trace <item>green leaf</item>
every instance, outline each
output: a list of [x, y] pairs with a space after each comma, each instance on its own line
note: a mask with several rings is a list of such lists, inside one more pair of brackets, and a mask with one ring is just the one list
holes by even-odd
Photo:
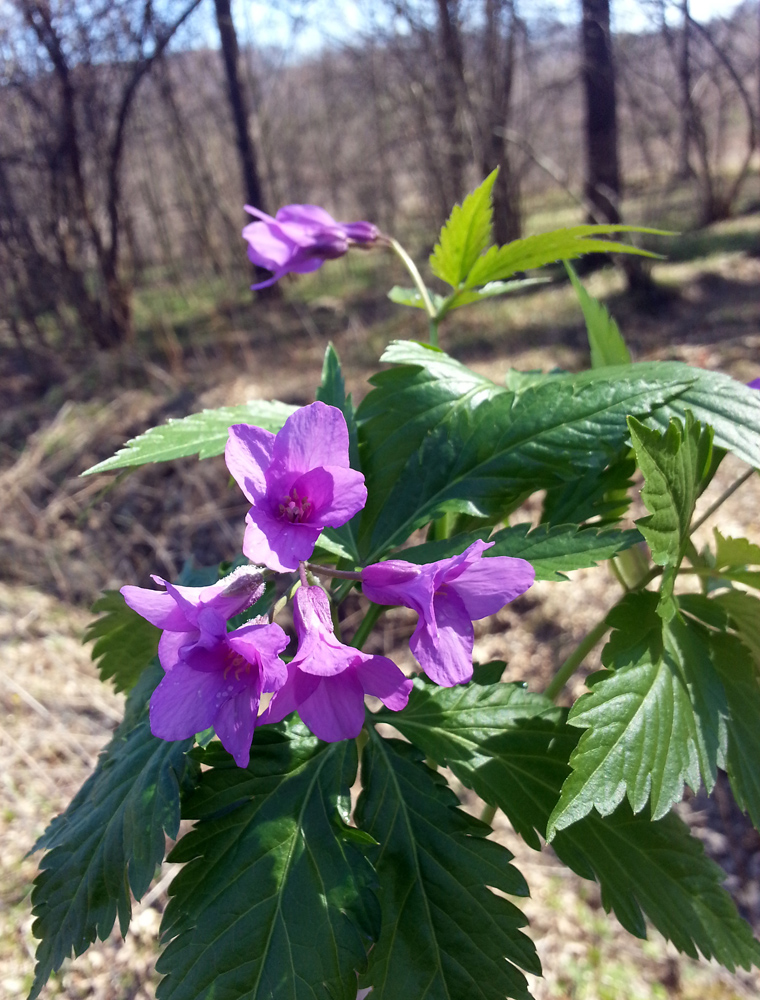
[[536, 850], [541, 849], [538, 834], [545, 834], [547, 819], [558, 798], [561, 785], [569, 773], [568, 759], [579, 735], [561, 724], [566, 713], [542, 695], [530, 692], [518, 684], [473, 684], [441, 689], [416, 678], [407, 708], [401, 713], [379, 712], [377, 718], [393, 725], [411, 742], [433, 759], [450, 767], [457, 778], [488, 802], [502, 808], [515, 829]]
[[94, 604], [91, 610], [101, 616], [89, 623], [85, 631], [84, 642], [94, 641], [91, 658], [97, 663], [101, 681], [112, 678], [116, 691], [128, 691], [133, 688], [143, 671], [157, 655], [160, 630], [128, 607], [119, 591], [106, 591]]
[[633, 484], [632, 478], [636, 470], [636, 463], [629, 448], [625, 448], [616, 459], [600, 471], [594, 468], [570, 481], [547, 491], [544, 502], [541, 520], [551, 525], [586, 522], [593, 518], [597, 525], [617, 522], [624, 516], [631, 502], [630, 489]]
[[[593, 812], [556, 836], [552, 844], [559, 857], [583, 877], [600, 881], [604, 909], [613, 910], [625, 928], [643, 938], [647, 933], [642, 910], [662, 934], [683, 951], [695, 957], [697, 947], [707, 958], [715, 957], [730, 968], [758, 962], [758, 946], [721, 884], [724, 874], [704, 856], [701, 845], [673, 814], [652, 823], [647, 809], [635, 816], [625, 802], [608, 818]], [[516, 830], [538, 851], [548, 819], [569, 769], [567, 761], [578, 735], [564, 725], [564, 713], [545, 698], [513, 684], [475, 685], [441, 688], [417, 681], [404, 713], [381, 712], [378, 717], [390, 722], [427, 754], [451, 769], [459, 780], [487, 802], [502, 809]], [[653, 608], [652, 617], [662, 627]]]
[[366, 950], [378, 930], [379, 909], [372, 888], [374, 871], [355, 844], [357, 831], [348, 829], [351, 784], [355, 781], [357, 762], [355, 741], [322, 744], [298, 725], [285, 734], [271, 729], [257, 730], [248, 769], [240, 769], [216, 743], [197, 756], [206, 769], [195, 793], [185, 804], [182, 815], [198, 822], [174, 849], [169, 859], [186, 865], [171, 885], [171, 899], [163, 919], [162, 936], [170, 941], [156, 968], [164, 975], [156, 994], [163, 1000], [198, 1000], [211, 997], [244, 997], [257, 1000], [356, 1000], [356, 972], [366, 966]]
[[36, 999], [49, 976], [73, 952], [78, 956], [98, 937], [103, 941], [110, 933], [117, 915], [122, 933], [126, 933], [131, 913], [130, 889], [137, 900], [144, 894], [165, 854], [165, 836], [177, 837], [180, 818], [180, 785], [197, 770], [185, 755], [193, 741], [167, 742], [155, 738], [149, 730], [147, 699], [163, 673], [157, 666], [144, 672], [128, 701], [125, 717], [90, 778], [86, 781], [65, 812], [53, 821], [33, 849], [46, 849], [32, 893], [35, 936], [41, 939], [37, 951], [37, 965], [30, 1000]]
[[[621, 448], [627, 436], [626, 414], [646, 414], [686, 388], [694, 377], [685, 365], [676, 369], [683, 382], [655, 379], [652, 367], [635, 365], [603, 370], [592, 380], [581, 375], [557, 377], [524, 389], [518, 396], [470, 373], [446, 379], [444, 372], [455, 364], [439, 351], [424, 369], [408, 366], [384, 374], [359, 409], [360, 431], [367, 450], [363, 463], [369, 495], [360, 534], [361, 552], [371, 562], [406, 540], [410, 532], [448, 510], [480, 517], [499, 518], [513, 499], [574, 479], [587, 468], [601, 470]], [[396, 352], [383, 360], [396, 360]]]
[[714, 533], [716, 545], [716, 560], [715, 564], [717, 569], [732, 568], [742, 568], [752, 565], [760, 565], [760, 546], [751, 542], [745, 538], [724, 537], [716, 527]]
[[[399, 286], [393, 286], [388, 293], [388, 298], [395, 303], [406, 306], [425, 310], [427, 308], [420, 292], [417, 288], [403, 288]], [[431, 302], [438, 313], [446, 301], [445, 297], [440, 295], [429, 289], [427, 289]]]
[[492, 240], [492, 189], [499, 170], [494, 170], [474, 191], [467, 196], [461, 206], [456, 205], [440, 233], [439, 240], [430, 259], [430, 265], [434, 274], [443, 281], [456, 289], [467, 277], [474, 264]]
[[663, 235], [661, 231], [624, 225], [582, 225], [531, 236], [511, 242], [501, 247], [492, 247], [475, 262], [467, 276], [466, 285], [468, 289], [509, 278], [515, 272], [538, 268], [557, 261], [573, 259], [588, 253], [602, 253], [621, 252], [653, 257], [660, 256], [627, 244], [600, 240], [594, 237], [617, 232], [637, 232]]
[[287, 419], [298, 407], [275, 401], [253, 401], [242, 405], [202, 411], [180, 419], [170, 419], [166, 424], [154, 427], [130, 441], [112, 457], [101, 462], [81, 474], [86, 475], [195, 455], [203, 459], [224, 453], [230, 425], [241, 423], [250, 424], [274, 432], [278, 431]]
[[726, 692], [730, 716], [728, 734], [727, 771], [735, 798], [741, 809], [748, 813], [756, 829], [760, 830], [760, 716], [760, 687], [756, 666], [748, 649], [737, 637], [721, 634], [710, 637], [714, 663]]
[[488, 887], [513, 895], [528, 894], [522, 875], [509, 864], [512, 855], [500, 845], [485, 838], [490, 828], [457, 808], [458, 802], [440, 775], [424, 765], [418, 749], [397, 740], [382, 740], [372, 728], [362, 759], [363, 789], [357, 808], [357, 822], [382, 844], [376, 859], [382, 909], [382, 933], [370, 956], [370, 964], [361, 984], [372, 987], [375, 1000], [397, 1000], [403, 996], [420, 1000], [501, 1000], [505, 997], [529, 999], [526, 982], [516, 965], [538, 974], [541, 968], [532, 942], [517, 930], [527, 922], [520, 910]]
[[635, 530], [600, 530], [592, 528], [579, 529], [576, 525], [570, 524], [552, 526], [542, 525], [532, 529], [530, 524], [525, 523], [506, 528], [490, 537], [495, 546], [486, 552], [485, 556], [511, 556], [525, 559], [532, 564], [536, 572], [536, 580], [562, 581], [567, 579], [563, 572], [586, 567], [591, 567], [642, 541], [639, 532]]
[[631, 363], [631, 357], [617, 324], [603, 304], [588, 293], [578, 278], [572, 266], [565, 260], [565, 267], [579, 300], [586, 324], [591, 356], [592, 368]]
[[740, 638], [752, 653], [760, 667], [760, 600], [754, 596], [738, 590], [729, 592], [717, 595], [714, 599], [714, 603], [729, 616], [730, 623]]
[[676, 575], [690, 537], [689, 533], [691, 521], [702, 484], [711, 464], [713, 432], [709, 427], [701, 427], [688, 412], [684, 428], [677, 419], [672, 419], [665, 435], [651, 430], [631, 416], [628, 420], [634, 450], [646, 482], [640, 494], [650, 514], [635, 522], [648, 542], [655, 564], [666, 567], [661, 588], [660, 612], [668, 621], [675, 613], [673, 587]]
[[494, 281], [476, 289], [460, 289], [436, 304], [439, 314], [443, 315], [453, 310], [467, 305], [514, 292], [533, 286], [549, 283], [550, 279], [542, 277], [524, 278], [507, 281]]
[[[650, 803], [654, 819], [659, 819], [682, 797], [684, 781], [695, 791], [702, 779], [710, 792], [715, 782], [717, 768], [725, 763], [727, 703], [722, 686], [713, 665], [704, 632], [697, 624], [686, 625], [677, 617], [663, 627], [661, 641], [652, 622], [655, 595], [638, 595], [623, 602], [628, 607], [611, 619], [619, 627], [625, 621], [624, 635], [613, 638], [613, 651], [602, 655], [605, 663], [615, 658], [615, 671], [601, 671], [590, 680], [591, 691], [577, 700], [568, 717], [569, 724], [586, 729], [570, 759], [573, 772], [563, 785], [561, 797], [548, 823], [548, 839], [595, 809], [605, 817], [613, 812], [626, 795], [635, 814]], [[645, 612], [637, 621], [632, 613], [637, 609]]]

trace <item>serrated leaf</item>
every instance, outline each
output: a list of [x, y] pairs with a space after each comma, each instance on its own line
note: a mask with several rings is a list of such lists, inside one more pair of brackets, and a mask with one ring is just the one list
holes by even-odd
[[163, 1000], [199, 1000], [213, 995], [260, 1000], [356, 1000], [356, 971], [366, 966], [366, 950], [377, 929], [379, 912], [371, 887], [375, 874], [345, 827], [357, 762], [355, 741], [322, 744], [301, 728], [291, 728], [287, 736], [268, 728], [256, 732], [249, 768], [240, 770], [216, 743], [198, 757], [207, 766], [195, 794], [187, 800], [182, 814], [198, 821], [172, 852], [169, 859], [186, 865], [172, 884], [161, 933], [170, 942], [156, 968], [165, 975], [156, 993]]
[[530, 524], [526, 523], [506, 528], [491, 536], [490, 540], [496, 543], [494, 547], [486, 552], [486, 556], [510, 556], [526, 559], [536, 570], [536, 580], [560, 581], [567, 579], [563, 573], [579, 568], [592, 567], [641, 541], [640, 533], [635, 530], [599, 530], [592, 528], [579, 529], [576, 525], [570, 524], [552, 526], [540, 525], [532, 529]]
[[754, 596], [737, 590], [717, 595], [714, 599], [714, 603], [729, 616], [730, 623], [744, 644], [749, 648], [758, 664], [760, 666], [760, 600]]
[[443, 281], [456, 289], [465, 280], [476, 261], [492, 240], [492, 189], [498, 173], [498, 169], [492, 172], [476, 189], [465, 198], [461, 206], [456, 204], [449, 218], [443, 227], [433, 253], [430, 258], [430, 265], [434, 274]]
[[[646, 809], [634, 817], [625, 802], [611, 816], [601, 817], [595, 811], [556, 835], [552, 845], [560, 858], [583, 877], [600, 881], [604, 909], [613, 910], [625, 928], [641, 937], [646, 937], [645, 913], [660, 932], [681, 950], [696, 957], [696, 949], [728, 965], [748, 966], [758, 960], [758, 947], [721, 884], [724, 874], [705, 857], [700, 843], [689, 835], [688, 829], [672, 814], [652, 823]], [[543, 697], [512, 684], [439, 688], [417, 680], [404, 713], [379, 713], [431, 757], [450, 767], [460, 781], [490, 804], [500, 807], [531, 846], [540, 851], [547, 821], [569, 769], [567, 761], [578, 735], [564, 725], [564, 712]]]
[[[405, 288], [398, 286], [393, 286], [388, 293], [388, 298], [395, 303], [406, 306], [426, 310], [427, 307], [420, 292], [417, 288]], [[430, 289], [426, 289], [433, 305], [437, 312], [440, 312], [446, 300], [444, 296], [439, 295]]]
[[378, 718], [393, 724], [407, 739], [433, 759], [448, 766], [466, 786], [474, 788], [481, 797], [503, 809], [514, 827], [534, 849], [541, 849], [538, 834], [544, 835], [548, 816], [557, 800], [560, 788], [569, 771], [568, 758], [578, 739], [577, 734], [560, 724], [566, 713], [542, 695], [530, 692], [518, 684], [478, 684], [439, 689], [416, 678], [407, 708], [401, 713], [380, 712]]
[[633, 417], [628, 418], [633, 447], [645, 481], [641, 496], [650, 514], [636, 521], [650, 548], [653, 562], [667, 568], [662, 578], [660, 612], [669, 621], [675, 613], [673, 590], [676, 575], [690, 538], [690, 525], [702, 484], [711, 465], [713, 432], [709, 427], [700, 427], [687, 412], [685, 427], [676, 419], [672, 419], [665, 435], [649, 429]]
[[617, 522], [624, 516], [631, 502], [630, 492], [636, 467], [631, 451], [626, 447], [617, 458], [601, 471], [594, 468], [570, 481], [547, 491], [544, 501], [541, 520], [551, 525], [573, 523], [578, 524], [594, 519], [595, 524], [602, 525]]
[[357, 822], [381, 843], [376, 860], [382, 910], [382, 934], [370, 955], [370, 964], [361, 985], [373, 987], [373, 998], [384, 1000], [413, 997], [417, 1000], [501, 1000], [505, 997], [529, 999], [525, 978], [516, 966], [538, 974], [540, 967], [532, 942], [517, 929], [527, 922], [517, 907], [489, 889], [524, 896], [528, 890], [520, 873], [509, 864], [512, 855], [500, 845], [485, 838], [490, 829], [458, 808], [458, 802], [440, 775], [424, 765], [419, 750], [397, 740], [382, 740], [373, 729], [362, 759], [363, 790], [357, 808]]
[[725, 689], [730, 713], [730, 723], [728, 732], [727, 771], [735, 798], [741, 809], [748, 813], [756, 829], [760, 830], [760, 716], [760, 686], [756, 666], [747, 647], [736, 637], [728, 635], [713, 635], [710, 640], [714, 663]]
[[[591, 691], [576, 701], [567, 722], [585, 730], [569, 761], [574, 771], [563, 785], [562, 794], [548, 824], [548, 839], [595, 809], [606, 817], [627, 797], [635, 814], [650, 803], [653, 817], [659, 819], [682, 797], [684, 782], [696, 791], [701, 778], [710, 792], [714, 784], [717, 768], [725, 763], [727, 705], [723, 688], [713, 666], [706, 640], [698, 626], [684, 624], [677, 618], [663, 626], [661, 645], [651, 624], [651, 602], [646, 606], [649, 622], [636, 622], [630, 635], [615, 638], [616, 670], [595, 675]], [[628, 607], [641, 606], [639, 595]], [[610, 653], [602, 658], [609, 663]]]
[[238, 423], [247, 423], [277, 433], [285, 421], [298, 407], [276, 401], [253, 401], [241, 405], [204, 411], [179, 419], [170, 419], [166, 424], [154, 427], [130, 441], [113, 456], [86, 470], [82, 476], [195, 455], [202, 459], [222, 454], [226, 446], [229, 426]]
[[715, 562], [716, 570], [742, 568], [753, 565], [760, 565], [760, 546], [751, 542], [745, 538], [724, 537], [719, 530], [715, 527], [714, 534], [716, 545]]
[[384, 374], [359, 409], [360, 433], [368, 448], [363, 463], [369, 495], [362, 521], [359, 546], [367, 561], [374, 561], [390, 548], [403, 543], [413, 530], [447, 510], [476, 516], [499, 517], [511, 501], [536, 490], [572, 480], [583, 470], [605, 468], [627, 438], [626, 415], [631, 412], [643, 415], [685, 389], [693, 378], [688, 368], [677, 368], [684, 381], [654, 380], [651, 368], [634, 365], [601, 371], [598, 377], [560, 376], [527, 388], [519, 395], [459, 374], [468, 391], [457, 396], [455, 380], [444, 378], [446, 356], [439, 351], [432, 364], [419, 351], [414, 354], [425, 361], [425, 369], [406, 367]]
[[92, 612], [101, 615], [87, 626], [83, 642], [94, 642], [91, 658], [96, 661], [101, 680], [113, 679], [115, 691], [128, 691], [133, 688], [143, 671], [157, 655], [160, 630], [128, 607], [119, 591], [106, 591], [92, 606]]
[[519, 291], [532, 286], [546, 284], [551, 280], [548, 278], [537, 277], [517, 279], [509, 281], [493, 281], [475, 289], [460, 289], [436, 304], [439, 314], [444, 314], [467, 305]]
[[579, 300], [586, 324], [590, 350], [592, 368], [631, 363], [631, 357], [617, 324], [603, 304], [588, 293], [570, 264], [565, 260], [565, 267]]
[[628, 244], [601, 240], [593, 237], [619, 232], [637, 232], [663, 235], [662, 231], [623, 225], [582, 225], [531, 236], [511, 242], [501, 247], [492, 247], [476, 261], [467, 276], [466, 287], [472, 288], [508, 278], [516, 272], [538, 268], [554, 262], [573, 259], [588, 253], [602, 253], [621, 252], [653, 257], [660, 256]]
[[35, 936], [41, 939], [37, 949], [37, 965], [30, 1000], [38, 996], [49, 976], [72, 952], [78, 956], [98, 937], [103, 941], [109, 934], [118, 915], [121, 932], [126, 934], [131, 912], [130, 890], [137, 900], [144, 894], [165, 854], [165, 835], [176, 838], [180, 819], [180, 784], [197, 769], [185, 756], [193, 741], [167, 742], [153, 737], [149, 728], [147, 699], [163, 673], [157, 666], [145, 672], [129, 698], [124, 719], [91, 776], [82, 787], [64, 813], [53, 821], [33, 849], [46, 849], [32, 893]]

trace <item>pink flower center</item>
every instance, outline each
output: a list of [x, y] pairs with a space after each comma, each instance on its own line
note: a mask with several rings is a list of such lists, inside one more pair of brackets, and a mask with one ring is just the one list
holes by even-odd
[[309, 520], [313, 510], [313, 503], [308, 498], [299, 496], [295, 488], [293, 488], [290, 493], [279, 503], [278, 512], [279, 517], [292, 523], [303, 523]]
[[229, 679], [230, 673], [233, 673], [235, 680], [240, 680], [241, 674], [246, 674], [250, 673], [252, 665], [240, 654], [228, 648], [226, 654], [223, 675], [225, 679]]

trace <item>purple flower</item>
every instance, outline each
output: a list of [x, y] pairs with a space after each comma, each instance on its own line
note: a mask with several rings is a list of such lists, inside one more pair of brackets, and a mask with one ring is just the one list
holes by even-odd
[[320, 739], [331, 742], [354, 738], [360, 733], [364, 720], [364, 694], [376, 696], [391, 710], [398, 711], [406, 707], [412, 683], [392, 661], [384, 656], [367, 654], [339, 642], [335, 636], [327, 596], [319, 586], [310, 586], [297, 590], [294, 600], [294, 623], [298, 639], [297, 654], [287, 667], [287, 681], [274, 695], [261, 721], [277, 722], [296, 710], [307, 727]]
[[760, 377], [748, 382], [748, 387], [755, 389], [760, 389]]
[[161, 592], [127, 585], [121, 589], [127, 605], [163, 631], [159, 645], [159, 658], [165, 674], [150, 699], [150, 724], [153, 735], [164, 740], [183, 740], [213, 726], [219, 739], [241, 768], [247, 766], [262, 691], [276, 691], [286, 679], [285, 665], [278, 657], [288, 644], [288, 637], [278, 625], [259, 621], [249, 623], [227, 633], [227, 620], [253, 604], [263, 590], [260, 572], [252, 568], [241, 568], [212, 586], [199, 588], [176, 586], [158, 577], [152, 578], [167, 589]]
[[419, 620], [410, 642], [411, 650], [429, 677], [441, 686], [451, 686], [468, 681], [473, 674], [472, 657], [474, 638], [472, 621], [489, 616], [527, 590], [534, 582], [535, 570], [526, 560], [503, 556], [482, 559], [483, 552], [494, 544], [477, 540], [459, 555], [424, 565], [419, 565], [400, 560], [390, 560], [367, 567], [362, 571], [362, 587], [364, 595], [377, 604], [407, 606], [418, 613]]
[[274, 218], [247, 204], [245, 210], [260, 220], [249, 224], [242, 231], [243, 238], [248, 241], [248, 257], [254, 264], [274, 272], [272, 277], [251, 287], [255, 290], [270, 286], [288, 273], [306, 273], [318, 270], [326, 260], [344, 256], [352, 243], [361, 244], [373, 243], [379, 235], [376, 227], [369, 222], [339, 223], [322, 208], [312, 205], [289, 205], [279, 209]]
[[277, 572], [297, 570], [299, 562], [309, 558], [324, 526], [337, 527], [347, 522], [365, 505], [367, 494], [362, 474], [350, 468], [348, 432], [344, 416], [337, 408], [316, 402], [293, 413], [276, 436], [268, 431], [248, 425], [235, 425], [230, 428], [225, 460], [230, 472], [253, 505], [247, 516], [243, 551], [252, 562], [262, 563]]

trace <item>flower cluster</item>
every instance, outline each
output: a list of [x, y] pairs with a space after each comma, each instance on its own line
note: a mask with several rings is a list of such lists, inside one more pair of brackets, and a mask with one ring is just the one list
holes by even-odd
[[[316, 737], [330, 742], [357, 737], [364, 722], [364, 697], [371, 694], [394, 712], [405, 708], [413, 684], [391, 660], [342, 643], [335, 633], [329, 597], [321, 587], [308, 582], [307, 564], [324, 529], [342, 527], [365, 507], [367, 495], [363, 474], [350, 466], [348, 428], [341, 410], [318, 401], [293, 413], [277, 434], [246, 424], [231, 425], [225, 452], [226, 466], [251, 504], [247, 516], [242, 551], [253, 565], [242, 568], [209, 587], [181, 587], [154, 576], [160, 591], [127, 586], [121, 589], [127, 605], [162, 631], [158, 657], [165, 674], [150, 699], [150, 722], [153, 735], [166, 740], [186, 739], [211, 728], [240, 767], [247, 767], [255, 725], [279, 722], [295, 711]], [[393, 558], [341, 575], [355, 578], [368, 600], [382, 606], [405, 606], [419, 617], [409, 648], [430, 680], [444, 687], [468, 682], [473, 674], [474, 621], [492, 615], [533, 585], [534, 569], [525, 559], [484, 555], [495, 543], [478, 540], [458, 554], [425, 565]], [[274, 272], [272, 278], [253, 288], [267, 286], [289, 272], [306, 273], [347, 252], [351, 244], [370, 245], [380, 237], [377, 228], [368, 222], [340, 223], [316, 205], [289, 205], [279, 210], [274, 218], [248, 205], [245, 210], [259, 219], [243, 229], [251, 261]], [[296, 651], [287, 664], [281, 657], [291, 641], [279, 625], [259, 616], [232, 630], [229, 621], [253, 606], [264, 592], [263, 572], [300, 573], [301, 585], [292, 598]], [[747, 384], [760, 390], [760, 377]]]

